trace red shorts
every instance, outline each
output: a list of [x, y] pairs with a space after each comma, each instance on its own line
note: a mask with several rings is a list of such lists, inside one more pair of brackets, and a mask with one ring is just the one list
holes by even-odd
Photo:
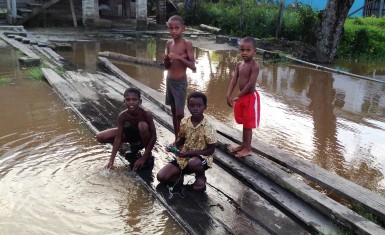
[[260, 97], [257, 91], [255, 91], [255, 92], [241, 96], [234, 104], [234, 115], [235, 119], [238, 124], [243, 124], [243, 127], [248, 129], [255, 128], [259, 126], [260, 116]]

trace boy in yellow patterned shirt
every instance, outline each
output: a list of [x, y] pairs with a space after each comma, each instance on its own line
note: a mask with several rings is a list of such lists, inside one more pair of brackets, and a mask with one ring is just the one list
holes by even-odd
[[[157, 178], [160, 182], [177, 181], [185, 174], [195, 173], [196, 181], [193, 183], [192, 188], [199, 191], [206, 189], [206, 182], [205, 171], [212, 166], [213, 160], [213, 154], [215, 150], [216, 136], [216, 131], [203, 115], [207, 107], [207, 98], [202, 92], [194, 92], [188, 96], [187, 103], [191, 115], [182, 119], [178, 135], [178, 139], [170, 146], [166, 147], [166, 151], [171, 151], [175, 153], [176, 159], [169, 163], [158, 172]], [[183, 147], [179, 152], [179, 146], [183, 146]]]

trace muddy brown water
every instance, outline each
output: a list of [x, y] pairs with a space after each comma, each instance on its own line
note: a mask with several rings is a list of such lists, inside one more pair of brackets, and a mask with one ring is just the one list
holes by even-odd
[[46, 82], [27, 79], [27, 71], [18, 65], [16, 52], [8, 47], [0, 49], [0, 78], [10, 78], [10, 83], [0, 84], [0, 209], [0, 234], [163, 234], [184, 234], [184, 230], [173, 220], [161, 204], [155, 200], [135, 177], [117, 160], [117, 170], [113, 171], [101, 170], [111, 153], [109, 148], [96, 142], [93, 134], [63, 102]]
[[[281, 148], [374, 191], [381, 193], [385, 192], [385, 84], [367, 81], [335, 73], [320, 71], [300, 64], [284, 63], [274, 64], [265, 62], [258, 55], [256, 59], [260, 65], [260, 70], [257, 89], [261, 96], [261, 127], [255, 130], [253, 138]], [[235, 123], [232, 111], [226, 104], [226, 96], [227, 88], [234, 70], [236, 61], [240, 60], [237, 51], [214, 51], [194, 48], [198, 70], [194, 73], [188, 70], [189, 92], [197, 90], [205, 93], [208, 97], [209, 106], [206, 112], [227, 124], [241, 130], [242, 126]], [[64, 57], [79, 68], [92, 72], [98, 70], [96, 54], [100, 51], [111, 51], [152, 60], [161, 61], [165, 40], [139, 39], [132, 41], [109, 41], [81, 43], [73, 43], [73, 50], [58, 52]], [[158, 91], [165, 93], [165, 81], [167, 72], [161, 69], [145, 66], [124, 63], [114, 61], [116, 65], [130, 76]], [[365, 76], [372, 76], [377, 79], [385, 81], [385, 65], [381, 63], [363, 63], [339, 60], [330, 67]]]
[[[110, 148], [96, 143], [93, 133], [71, 112], [45, 82], [26, 79], [26, 72], [17, 62], [17, 53], [8, 47], [0, 47], [0, 78], [5, 77], [11, 78], [11, 83], [0, 84], [0, 212], [0, 225], [2, 232], [9, 234], [24, 232], [33, 234], [56, 233], [59, 226], [63, 233], [87, 234], [97, 232], [109, 234], [117, 233], [180, 234], [184, 231], [127, 171], [122, 169], [112, 172], [100, 170], [110, 155]], [[266, 64], [257, 56], [260, 67], [257, 89], [260, 93], [262, 105], [261, 127], [255, 130], [253, 138], [277, 146], [374, 191], [381, 193], [385, 191], [384, 173], [385, 153], [385, 85], [332, 73], [319, 71], [297, 64]], [[241, 130], [241, 126], [235, 123], [231, 109], [226, 104], [226, 92], [236, 61], [240, 59], [236, 51], [209, 51], [195, 48], [197, 63], [197, 73], [188, 72], [189, 92], [197, 90], [207, 94], [209, 101], [207, 113], [227, 124]], [[100, 51], [112, 51], [159, 61], [164, 47], [164, 41], [151, 39], [129, 41], [113, 41], [73, 43], [73, 50], [57, 52], [78, 68], [93, 72], [98, 70], [96, 54]], [[116, 62], [115, 64], [130, 76], [164, 94], [166, 71], [157, 68]], [[382, 80], [384, 68], [377, 64], [372, 69], [341, 61], [334, 67], [368, 76], [373, 75]]]

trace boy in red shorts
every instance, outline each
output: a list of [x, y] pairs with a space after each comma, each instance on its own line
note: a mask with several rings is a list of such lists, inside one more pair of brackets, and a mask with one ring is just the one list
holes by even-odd
[[[260, 98], [258, 93], [255, 88], [259, 71], [259, 67], [254, 58], [256, 51], [256, 41], [251, 37], [245, 37], [240, 42], [240, 53], [243, 59], [243, 61], [238, 62], [227, 92], [227, 103], [229, 106], [234, 108], [234, 115], [236, 122], [243, 125], [243, 136], [241, 145], [229, 148], [230, 152], [235, 154], [236, 157], [240, 158], [248, 156], [252, 153], [251, 147], [252, 133], [252, 129], [258, 127], [260, 116]], [[237, 83], [239, 86], [239, 91], [236, 96], [232, 98], [232, 93]]]

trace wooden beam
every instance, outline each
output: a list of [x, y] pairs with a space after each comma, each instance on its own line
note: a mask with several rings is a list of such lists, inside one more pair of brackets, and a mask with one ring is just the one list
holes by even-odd
[[70, 2], [71, 13], [72, 15], [74, 26], [75, 27], [77, 28], [77, 23], [76, 16], [74, 8], [73, 0], [69, 0]]

